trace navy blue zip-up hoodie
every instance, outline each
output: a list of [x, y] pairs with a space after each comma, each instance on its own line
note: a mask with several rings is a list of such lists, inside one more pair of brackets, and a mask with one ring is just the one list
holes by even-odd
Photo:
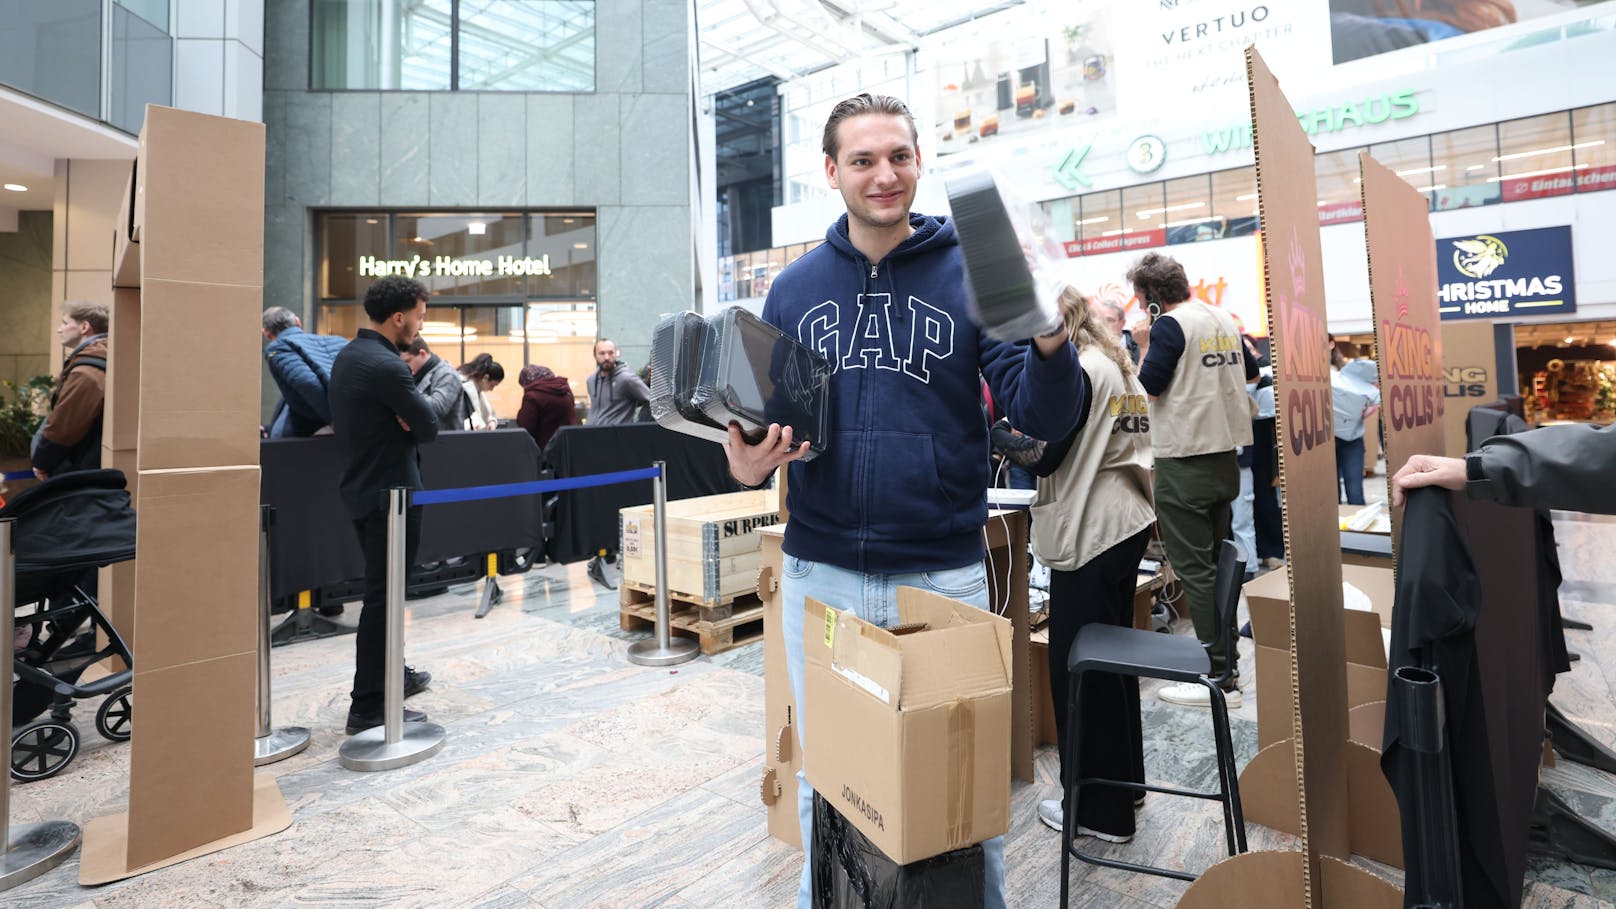
[[874, 265], [851, 245], [845, 215], [827, 231], [827, 242], [798, 259], [773, 281], [762, 318], [832, 361], [832, 432], [827, 451], [811, 462], [791, 464], [785, 551], [796, 557], [865, 572], [896, 573], [956, 568], [982, 560], [989, 464], [988, 428], [981, 405], [980, 382], [983, 377], [1017, 429], [1043, 440], [1064, 438], [1087, 411], [1087, 382], [1069, 343], [1046, 361], [1029, 342], [1003, 343], [984, 335], [970, 317], [955, 226], [946, 218], [910, 214], [914, 234]]

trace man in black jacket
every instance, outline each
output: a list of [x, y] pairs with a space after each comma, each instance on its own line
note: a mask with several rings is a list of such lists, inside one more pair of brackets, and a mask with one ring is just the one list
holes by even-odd
[[1616, 428], [1586, 424], [1564, 424], [1489, 439], [1463, 459], [1416, 455], [1393, 476], [1391, 493], [1395, 504], [1401, 504], [1406, 490], [1433, 485], [1453, 490], [1465, 489], [1471, 498], [1493, 501], [1503, 505], [1558, 509], [1607, 514], [1616, 513], [1616, 487], [1610, 481], [1616, 468]]
[[[363, 603], [356, 639], [356, 669], [346, 730], [351, 735], [382, 724], [385, 679], [387, 490], [394, 487], [423, 489], [417, 445], [435, 439], [439, 428], [433, 406], [416, 388], [411, 372], [400, 356], [400, 349], [417, 336], [424, 317], [428, 292], [420, 283], [396, 275], [380, 279], [368, 289], [363, 305], [370, 323], [339, 354], [332, 368], [329, 397], [335, 435], [348, 458], [339, 485], [342, 502], [354, 522], [366, 563]], [[405, 566], [413, 564], [420, 539], [421, 509], [412, 507], [407, 514]], [[431, 675], [405, 667], [405, 697], [426, 689]], [[425, 713], [406, 709], [405, 721], [425, 721]]]

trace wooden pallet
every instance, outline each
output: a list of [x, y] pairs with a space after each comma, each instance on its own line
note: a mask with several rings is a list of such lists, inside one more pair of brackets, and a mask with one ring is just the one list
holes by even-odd
[[[678, 590], [669, 590], [670, 607], [677, 613], [683, 608], [694, 610], [699, 620], [707, 622], [721, 622], [731, 617], [737, 609], [744, 609], [758, 604], [755, 579], [751, 589], [731, 594], [716, 600], [710, 600], [699, 594], [686, 593]], [[632, 581], [624, 581], [619, 584], [620, 606], [625, 607], [654, 601], [655, 586]]]
[[[710, 656], [761, 640], [763, 633], [763, 605], [754, 593], [738, 596], [721, 607], [710, 607], [670, 598], [671, 633], [698, 639], [702, 653]], [[620, 608], [620, 627], [627, 631], [655, 631], [655, 593], [624, 585]], [[723, 618], [705, 619], [702, 614], [709, 610], [728, 610]]]

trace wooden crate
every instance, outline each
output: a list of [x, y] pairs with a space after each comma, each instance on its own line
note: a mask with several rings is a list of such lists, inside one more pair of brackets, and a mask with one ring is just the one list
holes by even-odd
[[[762, 640], [764, 608], [756, 593], [740, 595], [722, 606], [706, 606], [670, 598], [670, 621], [672, 634], [698, 639], [703, 655], [712, 655]], [[626, 631], [655, 631], [655, 592], [625, 585], [620, 588], [620, 626]], [[703, 615], [723, 617], [704, 619]]]
[[[760, 558], [759, 529], [778, 523], [778, 496], [774, 490], [756, 490], [679, 500], [667, 503], [667, 580], [670, 596], [681, 601], [715, 607], [755, 591]], [[655, 525], [651, 505], [621, 509], [619, 525], [623, 588], [636, 586], [643, 590], [655, 590]]]

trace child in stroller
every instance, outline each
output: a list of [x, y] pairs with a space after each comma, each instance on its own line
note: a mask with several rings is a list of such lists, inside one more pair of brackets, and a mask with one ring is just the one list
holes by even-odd
[[[96, 729], [114, 742], [129, 740], [132, 730], [130, 681], [132, 660], [128, 647], [100, 609], [93, 594], [96, 568], [132, 559], [135, 554], [135, 517], [123, 473], [114, 469], [63, 473], [21, 493], [0, 509], [0, 519], [13, 519], [12, 541], [15, 567], [13, 662], [14, 675], [10, 774], [20, 782], [55, 776], [71, 762], [79, 748], [79, 735], [71, 720], [72, 701], [108, 695], [96, 715]], [[126, 668], [81, 684], [80, 677], [92, 666], [116, 655]], [[98, 632], [105, 635], [106, 646], [97, 647]]]

